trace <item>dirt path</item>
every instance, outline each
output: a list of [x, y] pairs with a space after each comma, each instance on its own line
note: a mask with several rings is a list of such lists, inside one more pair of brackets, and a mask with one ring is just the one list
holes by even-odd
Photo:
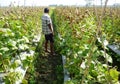
[[57, 54], [54, 56], [50, 56], [50, 54], [43, 51], [40, 55], [37, 60], [36, 66], [36, 70], [38, 75], [36, 79], [36, 83], [39, 84], [63, 84], [63, 71], [62, 64], [62, 60], [61, 56]]

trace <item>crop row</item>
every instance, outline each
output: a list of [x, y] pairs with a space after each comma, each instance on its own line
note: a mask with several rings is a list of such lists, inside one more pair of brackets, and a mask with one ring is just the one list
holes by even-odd
[[14, 83], [22, 78], [22, 74], [19, 69], [16, 72], [16, 68], [20, 66], [21, 67], [25, 70], [28, 66], [32, 68], [29, 70], [32, 70], [33, 64], [34, 63], [32, 63], [35, 57], [36, 42], [36, 39], [39, 39], [35, 36], [39, 36], [37, 35], [40, 34], [41, 30], [40, 25], [41, 24], [40, 17], [42, 13], [42, 8], [38, 8], [26, 7], [27, 8], [11, 7], [13, 8], [9, 7], [11, 8], [0, 8], [0, 74], [5, 74], [4, 78], [3, 79], [5, 83], [6, 84], [16, 84]]
[[[102, 8], [84, 8], [64, 7], [60, 7], [62, 8], [57, 8], [54, 10], [53, 17], [54, 26], [56, 31], [56, 41], [55, 39], [56, 45], [56, 50], [58, 50], [62, 55], [66, 56], [67, 60], [67, 64], [64, 66], [68, 69], [71, 79], [66, 82], [66, 84], [109, 84], [109, 83], [113, 84], [117, 84], [119, 83], [118, 81], [119, 73], [117, 70], [117, 68], [113, 68], [112, 65], [112, 61], [113, 63], [112, 57], [108, 54], [105, 52], [108, 50], [107, 45], [110, 43], [119, 43], [120, 41], [119, 31], [120, 29], [118, 24], [120, 19], [117, 17], [120, 17], [118, 14], [119, 12], [117, 8], [114, 11], [114, 8], [107, 8], [105, 12], [104, 13], [103, 15]], [[103, 16], [102, 18], [100, 17]], [[112, 12], [112, 16], [111, 14]]]

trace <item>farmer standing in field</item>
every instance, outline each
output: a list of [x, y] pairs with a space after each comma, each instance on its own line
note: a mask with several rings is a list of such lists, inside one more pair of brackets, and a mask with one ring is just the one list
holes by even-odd
[[52, 23], [52, 21], [49, 15], [49, 10], [50, 9], [46, 8], [44, 9], [44, 13], [42, 17], [42, 32], [45, 36], [45, 52], [49, 52], [47, 48], [48, 48], [48, 42], [50, 42], [50, 51], [51, 55], [55, 55], [53, 53], [53, 45], [54, 41], [53, 37], [54, 33]]

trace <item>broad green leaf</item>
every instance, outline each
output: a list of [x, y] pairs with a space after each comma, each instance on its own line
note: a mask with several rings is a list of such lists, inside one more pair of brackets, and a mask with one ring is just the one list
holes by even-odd
[[110, 70], [110, 75], [114, 80], [118, 81], [119, 73], [115, 68], [111, 69]]
[[28, 84], [28, 81], [25, 79], [23, 79], [22, 82], [22, 84]]
[[3, 48], [1, 48], [0, 51], [4, 51], [4, 52], [9, 50], [9, 48], [5, 47]]

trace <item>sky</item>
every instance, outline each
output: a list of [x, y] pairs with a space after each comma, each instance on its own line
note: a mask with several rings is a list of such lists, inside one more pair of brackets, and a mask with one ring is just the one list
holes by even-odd
[[[19, 6], [23, 6], [24, 5], [24, 1], [25, 1], [25, 5], [28, 6], [47, 6], [52, 4], [61, 5], [86, 5], [86, 4], [85, 0], [0, 0], [0, 6], [9, 6], [11, 2], [12, 3], [16, 6], [19, 4]], [[120, 3], [120, 0], [108, 0], [108, 5], [113, 5], [115, 3]], [[94, 0], [93, 2], [95, 5], [99, 5], [102, 3], [100, 1], [102, 0]], [[103, 0], [104, 1], [106, 0]]]

